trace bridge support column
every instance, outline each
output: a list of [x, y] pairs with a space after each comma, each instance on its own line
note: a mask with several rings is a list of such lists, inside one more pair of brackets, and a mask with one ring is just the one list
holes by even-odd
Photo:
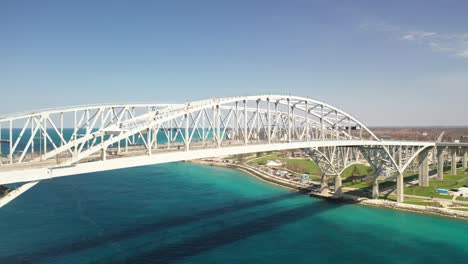
[[444, 176], [444, 161], [445, 163], [444, 156], [444, 148], [440, 147], [437, 148], [438, 164], [438, 180], [443, 180]]
[[328, 180], [328, 176], [325, 174], [323, 174], [321, 178], [321, 188], [320, 190], [321, 194], [328, 194], [329, 192]]
[[148, 128], [147, 131], [147, 154], [150, 155], [152, 154], [152, 148], [153, 146], [152, 139], [153, 141], [152, 136], [152, 128]]
[[102, 161], [105, 161], [107, 159], [106, 154], [107, 150], [108, 149], [104, 148], [103, 147], [101, 155]]
[[334, 188], [335, 196], [341, 196], [343, 192], [342, 187], [342, 179], [340, 175], [336, 175], [335, 177]]
[[397, 202], [401, 203], [404, 202], [404, 178], [403, 173], [399, 173], [397, 177], [397, 196]]
[[418, 178], [419, 180], [419, 186], [423, 186], [425, 187], [429, 186], [429, 177], [428, 158], [428, 151], [429, 150], [425, 149], [418, 155], [419, 176]]
[[466, 148], [464, 148], [462, 149], [463, 153], [463, 158], [462, 162], [463, 170], [465, 171], [468, 167], [468, 149]]
[[373, 178], [372, 183], [372, 198], [374, 199], [378, 199], [379, 197], [379, 188], [378, 177], [376, 174]]
[[457, 149], [453, 148], [452, 150], [451, 148], [451, 156], [452, 154], [451, 161], [451, 173], [452, 175], [456, 175], [457, 173]]

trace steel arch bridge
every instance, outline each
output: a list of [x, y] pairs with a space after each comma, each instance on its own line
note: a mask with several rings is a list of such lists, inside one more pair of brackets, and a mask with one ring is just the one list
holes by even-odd
[[[415, 164], [417, 156], [427, 157], [430, 149], [435, 149], [437, 142], [382, 141], [364, 125], [351, 115], [331, 105], [310, 98], [286, 95], [258, 95], [252, 96], [217, 98], [180, 104], [114, 104], [71, 107], [17, 114], [0, 118], [0, 185], [19, 183], [24, 184], [0, 198], [1, 207], [42, 180], [86, 173], [185, 160], [197, 159], [217, 156], [291, 149], [304, 149], [319, 166], [323, 173], [323, 178], [335, 177], [335, 190], [339, 192], [341, 184], [340, 174], [348, 166], [364, 158], [374, 168], [375, 178], [384, 174], [397, 176], [397, 201], [403, 201], [403, 172]], [[378, 194], [377, 180], [374, 180], [374, 196]]]

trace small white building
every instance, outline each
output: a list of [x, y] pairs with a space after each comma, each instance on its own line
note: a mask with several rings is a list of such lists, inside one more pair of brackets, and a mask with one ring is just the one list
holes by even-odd
[[282, 165], [282, 163], [276, 161], [270, 160], [268, 160], [266, 164], [266, 166], [273, 167], [278, 167]]

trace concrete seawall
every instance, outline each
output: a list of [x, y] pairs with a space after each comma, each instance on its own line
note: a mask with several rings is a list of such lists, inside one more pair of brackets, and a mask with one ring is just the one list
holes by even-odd
[[418, 213], [435, 215], [448, 217], [457, 218], [468, 220], [468, 211], [462, 211], [436, 207], [430, 206], [417, 205], [401, 203], [386, 200], [374, 199], [366, 199], [358, 203], [369, 206], [388, 208], [395, 209], [403, 211], [414, 212]]

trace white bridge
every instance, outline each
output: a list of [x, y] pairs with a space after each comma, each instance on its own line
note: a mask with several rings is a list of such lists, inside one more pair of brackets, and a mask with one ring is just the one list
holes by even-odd
[[[0, 208], [42, 180], [93, 172], [170, 162], [228, 155], [291, 149], [304, 149], [323, 171], [322, 181], [326, 186], [329, 178], [334, 178], [336, 194], [341, 190], [341, 172], [350, 165], [364, 159], [374, 168], [373, 196], [378, 198], [378, 186], [377, 177], [384, 175], [397, 178], [397, 201], [403, 202], [403, 175], [408, 168], [419, 168], [419, 184], [428, 185], [428, 168], [430, 162], [439, 164], [439, 180], [443, 175], [444, 154], [450, 151], [455, 171], [458, 156], [463, 156], [463, 168], [467, 168], [467, 144], [432, 142], [382, 141], [354, 117], [335, 107], [309, 98], [284, 95], [260, 95], [239, 97], [219, 98], [180, 104], [143, 104], [97, 105], [53, 109], [14, 115], [0, 118], [0, 188]], [[14, 189], [9, 186], [15, 183], [24, 184]]]

